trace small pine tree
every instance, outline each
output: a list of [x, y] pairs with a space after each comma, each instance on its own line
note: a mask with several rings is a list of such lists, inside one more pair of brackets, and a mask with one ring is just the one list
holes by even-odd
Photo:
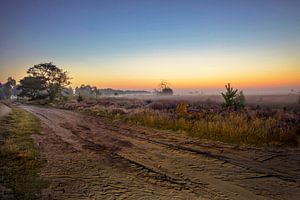
[[224, 107], [233, 107], [235, 105], [235, 101], [237, 97], [237, 91], [238, 91], [237, 89], [233, 89], [230, 84], [229, 82], [226, 86], [225, 84], [226, 91], [227, 89], [226, 93], [221, 93], [225, 101], [223, 104]]
[[77, 98], [77, 102], [79, 102], [83, 101], [83, 98], [80, 94], [80, 92]]
[[225, 84], [226, 91], [227, 89], [226, 93], [221, 93], [225, 101], [223, 104], [223, 107], [230, 108], [234, 108], [236, 110], [244, 107], [245, 105], [245, 97], [242, 90], [241, 92], [240, 90], [239, 94], [237, 93], [238, 91], [237, 89], [233, 89], [230, 84], [229, 82], [226, 86]]

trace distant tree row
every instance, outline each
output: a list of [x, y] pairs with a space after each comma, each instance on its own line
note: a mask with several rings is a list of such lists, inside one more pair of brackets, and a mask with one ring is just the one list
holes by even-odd
[[[56, 98], [60, 98], [59, 99], [74, 95], [73, 88], [69, 87], [71, 78], [69, 77], [67, 72], [53, 64], [54, 63], [48, 62], [50, 63], [43, 63], [35, 65], [27, 70], [27, 76], [20, 80], [20, 84], [16, 85], [16, 81], [12, 78], [8, 78], [7, 82], [3, 84], [0, 83], [0, 100], [6, 99], [10, 99], [12, 97], [22, 97], [29, 98], [29, 100], [43, 99], [47, 99], [52, 101]], [[75, 87], [75, 95], [83, 97], [94, 97], [96, 98], [101, 95], [115, 95], [128, 94], [143, 93], [147, 93], [147, 91], [118, 90], [115, 90], [110, 88], [102, 89], [98, 89], [97, 87], [83, 84], [79, 87]]]
[[70, 79], [67, 72], [54, 65], [50, 62], [51, 63], [44, 63], [35, 65], [27, 70], [27, 76], [20, 80], [20, 84], [16, 85], [16, 81], [13, 78], [9, 77], [6, 83], [2, 84], [0, 82], [0, 100], [6, 99], [10, 99], [13, 97], [26, 97], [31, 100], [40, 99], [48, 99], [52, 101], [56, 98], [61, 98], [63, 94], [73, 93], [72, 89], [65, 88], [70, 84]]
[[75, 94], [76, 96], [89, 97], [95, 97], [97, 98], [99, 96], [110, 96], [115, 95], [113, 96], [120, 95], [137, 94], [148, 93], [147, 91], [139, 90], [117, 90], [109, 88], [101, 89], [96, 88], [98, 87], [87, 85], [81, 85], [80, 87], [76, 87], [75, 90]]
[[11, 77], [10, 76], [7, 80], [7, 82], [3, 84], [0, 83], [0, 100], [4, 100], [9, 99], [12, 97], [10, 96], [17, 95], [15, 85], [16, 87], [16, 81]]
[[75, 90], [75, 94], [76, 96], [93, 97], [98, 98], [96, 97], [101, 95], [101, 94], [97, 88], [98, 87], [87, 85], [82, 84], [80, 87], [76, 87]]
[[[11, 77], [8, 78], [6, 83], [2, 84], [0, 82], [0, 100], [10, 99], [13, 96], [27, 97], [31, 100], [40, 99], [48, 99], [52, 101], [56, 98], [60, 98], [68, 96], [73, 96], [73, 89], [66, 86], [70, 85], [70, 78], [67, 72], [60, 68], [50, 62], [51, 63], [43, 63], [35, 65], [27, 70], [27, 76], [20, 80], [20, 84], [16, 86], [16, 81]], [[96, 98], [101, 95], [133, 94], [138, 92], [142, 93], [147, 91], [114, 90], [109, 88], [105, 89], [96, 89], [98, 88], [93, 86], [87, 85], [83, 85], [75, 88], [75, 95], [81, 100], [83, 100], [83, 97], [94, 97]], [[231, 87], [229, 82], [226, 86], [225, 84], [226, 91], [225, 93], [221, 93], [224, 100], [223, 106], [227, 108], [232, 108], [237, 109], [245, 107], [245, 99], [243, 91], [238, 92], [238, 90]], [[165, 81], [163, 81], [159, 84], [160, 90], [155, 90], [156, 93], [160, 95], [173, 95], [173, 91], [170, 86], [170, 84]]]

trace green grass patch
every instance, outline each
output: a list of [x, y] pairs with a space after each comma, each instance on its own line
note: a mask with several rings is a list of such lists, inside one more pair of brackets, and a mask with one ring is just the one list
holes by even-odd
[[[0, 120], [0, 139], [1, 144], [0, 151], [0, 185], [11, 190], [15, 199], [38, 199], [41, 193], [41, 189], [47, 185], [39, 176], [39, 173], [45, 162], [40, 156], [32, 138], [31, 135], [40, 133], [40, 123], [38, 119], [31, 114], [19, 108], [13, 108], [12, 112], [6, 117]], [[0, 196], [4, 194], [0, 194]]]

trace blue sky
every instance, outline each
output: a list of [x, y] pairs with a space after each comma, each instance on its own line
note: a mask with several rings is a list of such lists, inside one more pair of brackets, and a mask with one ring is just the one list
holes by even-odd
[[[125, 58], [146, 57], [156, 59], [160, 59], [166, 55], [173, 59], [169, 55], [186, 55], [190, 53], [194, 55], [221, 54], [222, 58], [228, 54], [243, 58], [243, 56], [257, 56], [258, 60], [264, 57], [269, 58], [273, 56], [280, 58], [272, 62], [263, 60], [260, 67], [276, 65], [282, 64], [281, 68], [291, 68], [287, 73], [299, 69], [300, 32], [300, 1], [262, 1], [231, 1], [200, 1], [152, 1], [121, 1], [61, 0], [47, 1], [0, 0], [0, 24], [1, 30], [0, 45], [0, 82], [9, 75], [18, 77], [25, 72], [27, 67], [40, 62], [52, 61], [59, 65], [66, 66], [69, 71], [74, 73], [75, 82], [83, 81], [89, 74], [83, 71], [90, 70], [105, 74], [107, 70], [106, 76], [127, 76], [126, 71], [135, 72], [127, 67], [134, 63], [142, 67], [146, 65], [147, 67], [162, 68], [155, 63], [151, 67], [141, 59], [127, 62], [123, 67], [121, 61]], [[145, 73], [145, 79], [156, 81], [162, 77], [151, 71], [151, 77]], [[95, 77], [99, 82], [91, 82], [91, 84], [101, 85], [101, 78], [105, 84], [111, 83], [100, 75]], [[168, 73], [163, 73], [166, 78], [176, 82], [177, 78], [172, 75], [168, 78]], [[183, 67], [178, 65], [176, 69], [180, 75]], [[203, 68], [208, 67], [199, 61], [197, 66]], [[249, 62], [244, 65], [246, 74], [250, 64]], [[125, 71], [115, 75], [114, 71]], [[219, 67], [226, 71], [226, 65]], [[81, 72], [86, 75], [80, 77]], [[139, 75], [143, 76], [142, 71]]]

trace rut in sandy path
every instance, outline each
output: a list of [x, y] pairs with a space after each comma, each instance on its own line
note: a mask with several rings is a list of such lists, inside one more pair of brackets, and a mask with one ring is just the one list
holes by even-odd
[[[297, 199], [300, 193], [298, 180], [286, 180], [278, 171], [274, 170], [268, 174], [263, 170], [254, 170], [252, 166], [247, 167], [247, 163], [239, 166], [238, 155], [232, 160], [232, 149], [228, 147], [223, 147], [223, 151], [229, 153], [218, 157], [214, 157], [215, 153], [207, 155], [180, 148], [181, 144], [191, 144], [190, 139], [183, 136], [178, 137], [174, 134], [155, 133], [154, 130], [114, 123], [107, 120], [101, 120], [68, 111], [25, 106], [24, 108], [38, 116], [44, 124], [45, 134], [36, 139], [45, 153], [49, 163], [43, 175], [54, 183], [61, 179], [62, 174], [69, 173], [71, 177], [79, 172], [73, 172], [74, 168], [83, 168], [88, 166], [83, 160], [91, 156], [88, 163], [94, 166], [88, 169], [94, 173], [96, 178], [89, 179], [88, 183], [97, 183], [92, 187], [88, 184], [87, 190], [93, 194], [93, 198], [99, 197], [99, 199], [109, 197], [118, 199], [122, 191], [117, 196], [108, 191], [104, 194], [99, 192], [103, 186], [99, 183], [114, 182], [110, 186], [119, 185], [126, 189], [129, 196], [150, 199], [156, 198], [163, 199], [177, 198], [182, 199], [199, 199], [203, 198], [216, 199]], [[73, 193], [63, 188], [68, 188], [73, 184], [64, 179], [66, 186], [62, 186], [63, 190], [62, 196], [66, 198]], [[105, 168], [103, 173], [109, 176], [108, 178], [98, 177], [96, 168]], [[65, 167], [56, 163], [65, 163], [68, 156], [72, 158], [72, 165]], [[134, 183], [128, 182], [129, 179], [140, 183], [136, 190], [131, 190]], [[53, 196], [61, 195], [53, 189], [49, 189], [48, 193]], [[124, 178], [118, 178], [115, 184], [116, 177], [110, 176], [116, 172]], [[55, 148], [50, 149], [50, 136], [54, 138], [52, 144]], [[153, 188], [152, 193], [147, 197], [147, 188]], [[81, 181], [85, 178], [78, 174], [76, 180]], [[106, 162], [96, 162], [100, 159], [110, 160]], [[73, 149], [69, 155], [67, 148]], [[231, 158], [226, 160], [220, 158]]]

